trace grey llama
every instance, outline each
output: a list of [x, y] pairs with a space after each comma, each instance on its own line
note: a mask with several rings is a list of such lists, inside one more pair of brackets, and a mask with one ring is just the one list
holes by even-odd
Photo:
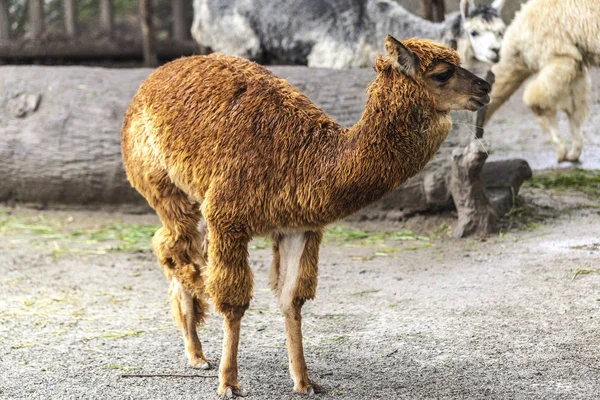
[[458, 50], [464, 65], [469, 67], [477, 60], [488, 64], [496, 61], [504, 28], [499, 12], [505, 0], [495, 0], [491, 6], [475, 6], [472, 0], [462, 0], [461, 11], [443, 23], [433, 23], [412, 14], [393, 0], [233, 0], [225, 2], [221, 0], [194, 0], [194, 21], [191, 34], [199, 44], [210, 48], [214, 51], [238, 56], [265, 63], [280, 64], [303, 64], [308, 66], [339, 69], [363, 67], [370, 67], [375, 56], [383, 50], [379, 47], [388, 32], [401, 38], [416, 37], [442, 41]]

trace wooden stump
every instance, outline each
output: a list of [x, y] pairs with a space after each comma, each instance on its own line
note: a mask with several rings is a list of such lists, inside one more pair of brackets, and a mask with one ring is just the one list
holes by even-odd
[[463, 149], [454, 149], [453, 154], [453, 159], [450, 188], [458, 214], [458, 222], [453, 234], [457, 238], [474, 235], [483, 236], [497, 232], [497, 216], [487, 196], [482, 176], [483, 167], [487, 158], [487, 154], [477, 142], [472, 142]]

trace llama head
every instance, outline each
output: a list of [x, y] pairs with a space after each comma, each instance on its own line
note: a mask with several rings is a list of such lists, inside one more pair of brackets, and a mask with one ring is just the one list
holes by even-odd
[[388, 34], [385, 44], [387, 56], [377, 58], [376, 72], [389, 76], [391, 81], [395, 82], [398, 76], [407, 78], [404, 83], [398, 86], [406, 92], [406, 98], [428, 98], [437, 111], [443, 112], [463, 109], [475, 111], [489, 102], [490, 85], [485, 81], [460, 66], [460, 60], [456, 51], [439, 43], [424, 39], [410, 39], [400, 42]]
[[474, 57], [479, 61], [490, 64], [496, 63], [499, 59], [499, 53], [503, 36], [506, 26], [500, 16], [500, 12], [506, 0], [495, 0], [490, 6], [478, 5], [476, 7], [473, 0], [461, 0], [460, 9], [463, 22], [463, 26], [464, 34], [470, 42]]

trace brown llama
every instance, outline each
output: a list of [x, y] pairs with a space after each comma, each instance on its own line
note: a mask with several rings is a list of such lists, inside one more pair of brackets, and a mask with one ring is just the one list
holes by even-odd
[[237, 354], [241, 320], [253, 295], [253, 275], [248, 263], [248, 243], [254, 235], [272, 235], [274, 256], [270, 279], [284, 315], [290, 370], [296, 392], [313, 394], [318, 387], [309, 378], [303, 352], [301, 328], [301, 308], [305, 301], [316, 297], [318, 253], [325, 225], [340, 219], [377, 200], [423, 168], [439, 148], [451, 128], [450, 110], [462, 109], [477, 110], [489, 101], [489, 84], [459, 66], [459, 57], [454, 50], [427, 40], [408, 39], [402, 43], [388, 35], [385, 42], [387, 55], [376, 58], [377, 75], [368, 88], [368, 101], [362, 118], [353, 128], [343, 129], [286, 81], [272, 74], [268, 69], [246, 60], [219, 54], [182, 58], [155, 70], [141, 86], [127, 112], [122, 132], [123, 157], [129, 180], [157, 212], [163, 225], [153, 239], [153, 247], [169, 281], [173, 313], [182, 330], [191, 367], [209, 369], [195, 328], [207, 315], [207, 295], [211, 297], [217, 310], [224, 315], [224, 342], [219, 374], [219, 394], [229, 397], [245, 394], [238, 382]]

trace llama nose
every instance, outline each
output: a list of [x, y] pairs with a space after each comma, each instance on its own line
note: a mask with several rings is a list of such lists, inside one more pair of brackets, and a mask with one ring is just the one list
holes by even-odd
[[500, 51], [500, 49], [498, 48], [492, 48], [491, 51], [492, 51], [494, 55], [491, 61], [495, 62], [494, 63], [499, 61], [500, 57], [499, 53]]
[[482, 79], [476, 79], [474, 83], [474, 85], [476, 89], [476, 91], [480, 92], [483, 94], [488, 94], [491, 90], [491, 85], [486, 81]]

